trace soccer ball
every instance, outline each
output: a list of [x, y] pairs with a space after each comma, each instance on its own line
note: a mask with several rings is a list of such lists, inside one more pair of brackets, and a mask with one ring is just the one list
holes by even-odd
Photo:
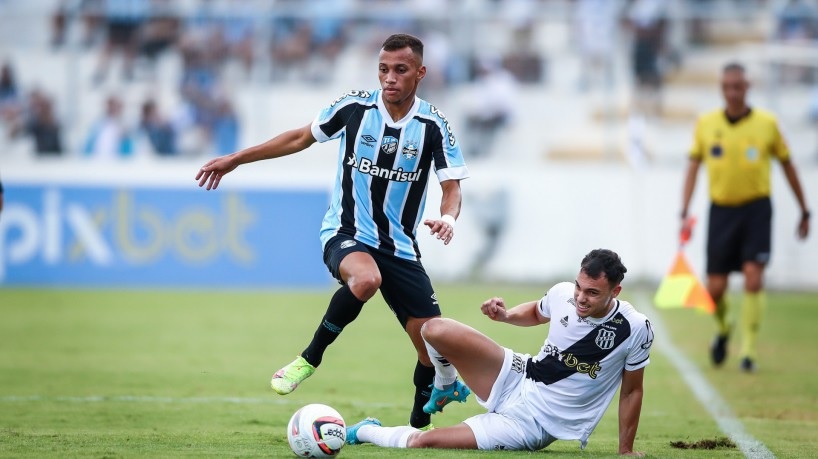
[[332, 407], [322, 404], [310, 404], [301, 408], [293, 414], [288, 424], [287, 433], [289, 445], [294, 453], [300, 457], [309, 457], [320, 458], [336, 456], [344, 445], [346, 438], [346, 425], [341, 415]]

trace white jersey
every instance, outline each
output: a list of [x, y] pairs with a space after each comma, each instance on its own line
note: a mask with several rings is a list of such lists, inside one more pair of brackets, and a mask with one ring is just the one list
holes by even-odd
[[525, 397], [543, 428], [554, 437], [564, 440], [579, 439], [584, 448], [588, 438], [598, 424], [622, 381], [623, 370], [634, 371], [644, 367], [649, 363], [649, 354], [654, 335], [649, 320], [629, 303], [617, 299], [610, 313], [601, 319], [581, 318], [576, 313], [573, 283], [564, 282], [553, 286], [537, 305], [539, 313], [551, 319], [547, 338], [540, 352], [525, 363], [525, 376], [535, 384], [524, 384]]

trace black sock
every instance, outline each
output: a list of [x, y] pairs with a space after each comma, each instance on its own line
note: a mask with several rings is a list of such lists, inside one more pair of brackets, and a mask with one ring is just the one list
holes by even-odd
[[431, 385], [433, 384], [435, 373], [434, 367], [427, 367], [423, 365], [418, 361], [415, 368], [413, 380], [415, 387], [414, 406], [410, 418], [410, 426], [417, 428], [421, 428], [427, 426], [431, 421], [431, 415], [423, 411], [423, 406], [429, 401], [431, 394]]
[[315, 367], [320, 365], [326, 348], [337, 338], [345, 326], [354, 321], [362, 309], [364, 302], [355, 297], [347, 284], [336, 291], [329, 303], [327, 310], [310, 343], [301, 355], [306, 361]]

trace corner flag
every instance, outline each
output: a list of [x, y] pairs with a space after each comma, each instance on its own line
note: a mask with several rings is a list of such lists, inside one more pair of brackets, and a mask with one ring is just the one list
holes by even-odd
[[709, 294], [693, 271], [684, 254], [683, 248], [689, 238], [696, 220], [692, 217], [686, 220], [680, 236], [680, 247], [668, 273], [662, 280], [654, 297], [654, 305], [659, 308], [698, 308], [710, 314], [715, 312], [715, 304]]

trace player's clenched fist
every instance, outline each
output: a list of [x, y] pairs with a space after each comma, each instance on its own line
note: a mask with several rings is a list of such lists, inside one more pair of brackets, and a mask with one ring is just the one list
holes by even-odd
[[488, 316], [491, 319], [497, 321], [505, 321], [506, 317], [506, 309], [505, 304], [503, 299], [499, 297], [494, 297], [487, 300], [482, 304], [481, 309], [484, 315]]

